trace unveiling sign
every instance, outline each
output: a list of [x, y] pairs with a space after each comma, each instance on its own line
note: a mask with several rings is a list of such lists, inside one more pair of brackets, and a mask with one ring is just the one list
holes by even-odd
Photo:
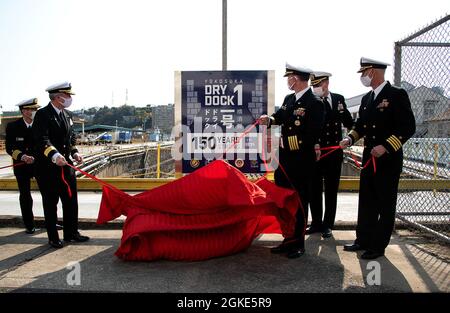
[[261, 172], [262, 143], [263, 137], [255, 123], [260, 114], [271, 114], [273, 110], [273, 71], [184, 71], [178, 73], [178, 83], [182, 83], [177, 97], [181, 107], [176, 109], [181, 112], [183, 158], [182, 159], [182, 173], [189, 173], [215, 159], [224, 159], [246, 173], [257, 173]]

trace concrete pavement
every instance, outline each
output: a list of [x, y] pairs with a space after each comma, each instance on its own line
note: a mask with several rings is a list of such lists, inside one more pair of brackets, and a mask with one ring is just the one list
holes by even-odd
[[[337, 223], [344, 222], [356, 222], [357, 216], [358, 193], [344, 192], [338, 193], [338, 201], [336, 217]], [[93, 192], [83, 191], [78, 193], [79, 211], [79, 217], [92, 219], [97, 218], [101, 197], [101, 192]], [[15, 216], [21, 216], [18, 191], [0, 191], [0, 215]], [[41, 194], [37, 191], [32, 191], [32, 195], [34, 203], [33, 208], [33, 212], [36, 217], [44, 217]], [[58, 205], [58, 216], [62, 218], [61, 202]], [[129, 194], [136, 194], [136, 192], [129, 192]]]
[[[120, 243], [121, 231], [108, 229], [98, 230], [83, 230], [82, 233], [92, 237], [88, 243], [66, 245], [63, 249], [55, 250], [48, 245], [45, 231], [40, 231], [32, 235], [26, 235], [22, 229], [6, 227], [0, 229], [0, 291], [37, 292], [71, 291], [118, 292], [185, 292], [189, 293], [208, 292], [256, 292], [260, 293], [315, 292], [450, 292], [450, 248], [403, 230], [394, 235], [384, 257], [377, 259], [375, 264], [359, 258], [361, 253], [343, 252], [343, 244], [352, 242], [355, 236], [354, 231], [334, 231], [333, 238], [323, 239], [316, 234], [307, 237], [306, 254], [298, 259], [290, 260], [283, 256], [271, 254], [269, 248], [278, 244], [282, 239], [280, 235], [264, 235], [254, 241], [253, 245], [246, 251], [234, 255], [198, 262], [176, 262], [163, 260], [152, 262], [124, 262], [113, 255]], [[66, 268], [70, 262], [79, 262], [79, 286], [74, 272], [75, 267]], [[378, 266], [380, 271], [374, 272]]]

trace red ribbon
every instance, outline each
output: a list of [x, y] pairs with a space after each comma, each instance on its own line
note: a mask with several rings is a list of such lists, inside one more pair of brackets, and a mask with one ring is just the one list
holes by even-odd
[[370, 159], [368, 159], [364, 165], [364, 166], [361, 167], [361, 166], [354, 155], [350, 150], [349, 152], [356, 166], [361, 170], [365, 169], [366, 168], [371, 164], [369, 163], [373, 163], [374, 173], [375, 175], [376, 171], [376, 160], [375, 156], [372, 155]]
[[17, 163], [6, 166], [0, 167], [0, 169], [6, 169], [4, 168], [14, 167], [26, 164], [25, 162], [19, 162], [21, 163]]
[[323, 151], [330, 150], [332, 150], [320, 156], [319, 160], [327, 156], [335, 151], [340, 150], [338, 149], [343, 149], [339, 146], [331, 146], [327, 147], [324, 147], [317, 150], [319, 150]]
[[95, 176], [88, 173], [75, 166], [68, 163], [66, 165], [70, 167], [88, 177], [96, 181], [102, 185], [109, 188], [114, 190], [120, 193], [125, 193], [112, 185], [100, 179]]
[[65, 168], [61, 167], [61, 176], [62, 180], [67, 187], [67, 189], [69, 197], [70, 199], [72, 196], [72, 192], [70, 186], [66, 180], [65, 181], [64, 169]]

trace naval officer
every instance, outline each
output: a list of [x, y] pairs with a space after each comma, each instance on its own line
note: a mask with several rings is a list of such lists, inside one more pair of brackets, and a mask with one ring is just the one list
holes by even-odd
[[33, 148], [32, 128], [34, 117], [39, 107], [38, 98], [33, 98], [24, 100], [17, 104], [21, 113], [22, 117], [8, 124], [6, 128], [6, 140], [5, 144], [7, 153], [12, 157], [14, 166], [13, 170], [15, 175], [19, 190], [19, 199], [22, 217], [26, 234], [33, 234], [35, 231], [34, 215], [32, 210], [33, 206], [33, 201], [30, 188], [31, 184], [31, 180], [35, 175], [35, 155]]
[[78, 212], [77, 189], [75, 171], [65, 164], [73, 164], [72, 159], [78, 163], [82, 163], [83, 159], [75, 146], [76, 140], [73, 128], [73, 120], [72, 113], [66, 109], [71, 105], [73, 92], [70, 82], [65, 82], [50, 86], [45, 90], [49, 93], [50, 103], [37, 112], [33, 126], [33, 135], [36, 152], [36, 177], [42, 197], [49, 244], [55, 248], [62, 248], [63, 244], [55, 227], [57, 215], [57, 203], [61, 198], [63, 213], [63, 238], [65, 242], [86, 242], [90, 237], [81, 235], [78, 230]]
[[408, 95], [404, 89], [392, 86], [385, 78], [385, 73], [388, 63], [363, 57], [360, 61], [361, 84], [372, 89], [362, 98], [359, 110], [359, 116], [352, 131], [340, 143], [341, 147], [345, 148], [353, 144], [361, 138], [364, 138], [363, 165], [370, 159], [375, 160], [374, 164], [361, 171], [360, 182], [356, 239], [353, 244], [344, 245], [344, 251], [352, 251], [365, 250], [361, 257], [365, 259], [374, 259], [384, 255], [385, 249], [388, 245], [395, 221], [396, 204], [399, 180], [403, 164], [403, 145], [415, 132], [415, 120]]
[[287, 172], [288, 178], [279, 167], [275, 171], [275, 183], [279, 186], [295, 189], [300, 197], [301, 204], [297, 211], [296, 218], [295, 235], [291, 238], [285, 238], [279, 246], [272, 248], [272, 253], [286, 253], [288, 258], [297, 258], [303, 255], [305, 251], [305, 235], [308, 205], [310, 199], [316, 156], [314, 147], [318, 142], [318, 135], [323, 124], [323, 105], [321, 100], [313, 94], [308, 83], [312, 70], [287, 63], [285, 74], [288, 87], [292, 92], [286, 96], [280, 109], [271, 116], [263, 115], [258, 119], [262, 125], [281, 125], [281, 136], [279, 154], [280, 163]]
[[[343, 158], [343, 150], [339, 149], [330, 153], [330, 150], [319, 151], [319, 155], [329, 153], [325, 157], [317, 161], [316, 172], [314, 177], [311, 201], [310, 205], [312, 220], [311, 225], [307, 230], [306, 234], [311, 234], [317, 232], [321, 232], [323, 238], [331, 237], [336, 215], [337, 197]], [[316, 147], [316, 149], [338, 146], [342, 138], [342, 128], [343, 126], [350, 130], [353, 125], [353, 120], [348, 110], [343, 96], [329, 91], [329, 84], [331, 73], [325, 72], [314, 72], [311, 76], [311, 84], [314, 94], [321, 98], [324, 104], [325, 118], [323, 127], [319, 138], [319, 143]], [[322, 195], [324, 189], [325, 209], [323, 211], [323, 202]]]

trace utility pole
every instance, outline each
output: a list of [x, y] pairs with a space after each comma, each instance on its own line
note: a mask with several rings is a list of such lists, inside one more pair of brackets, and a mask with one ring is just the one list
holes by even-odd
[[222, 70], [225, 71], [227, 70], [227, 0], [222, 0]]

